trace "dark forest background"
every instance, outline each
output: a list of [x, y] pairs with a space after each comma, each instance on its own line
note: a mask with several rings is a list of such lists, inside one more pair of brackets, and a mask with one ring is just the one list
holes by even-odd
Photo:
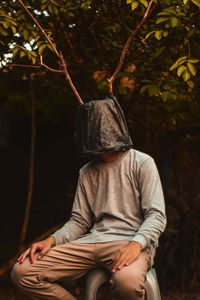
[[[130, 46], [123, 66], [114, 84], [114, 93], [124, 110], [135, 148], [153, 156], [159, 169], [165, 195], [168, 223], [165, 233], [161, 236], [155, 264], [161, 289], [166, 295], [170, 291], [184, 291], [188, 293], [199, 293], [200, 261], [200, 198], [199, 183], [200, 173], [199, 154], [200, 128], [199, 115], [200, 111], [199, 86], [200, 30], [199, 5], [192, 1], [166, 0], [156, 4], [149, 20], [140, 30]], [[49, 45], [18, 2], [19, 1], [2, 1], [0, 6], [1, 58], [0, 89], [0, 188], [1, 207], [0, 289], [13, 290], [9, 277], [9, 262], [21, 248], [25, 247], [34, 240], [69, 218], [79, 169], [87, 161], [78, 159], [74, 139], [74, 129], [76, 110], [78, 103], [64, 76], [41, 67], [39, 55], [43, 55], [46, 64], [55, 69], [61, 69], [61, 64]], [[108, 94], [108, 85], [107, 80], [114, 70], [125, 42], [143, 16], [148, 5], [147, 1], [57, 1], [42, 0], [25, 2], [32, 13], [48, 33], [57, 48], [62, 51], [70, 73], [83, 101], [105, 98]], [[23, 226], [27, 196], [30, 186], [30, 156], [33, 139], [33, 128], [35, 132], [34, 163], [34, 178], [30, 214], [25, 239], [20, 243], [21, 230]]]

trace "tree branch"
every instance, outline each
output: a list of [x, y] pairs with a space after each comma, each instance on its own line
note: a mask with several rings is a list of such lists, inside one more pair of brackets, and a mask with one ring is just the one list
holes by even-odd
[[34, 22], [39, 28], [44, 36], [51, 46], [55, 53], [61, 61], [62, 63], [63, 70], [56, 70], [51, 68], [44, 64], [40, 56], [41, 65], [47, 69], [53, 72], [62, 72], [66, 75], [66, 79], [67, 79], [75, 95], [80, 103], [82, 104], [84, 103], [81, 98], [73, 83], [69, 74], [67, 68], [65, 61], [61, 52], [59, 53], [55, 47], [52, 42], [43, 28], [35, 18], [29, 10], [25, 5], [22, 0], [17, 0], [22, 6], [27, 13], [32, 19]]
[[113, 91], [113, 83], [120, 70], [122, 66], [128, 49], [133, 39], [142, 26], [144, 25], [150, 16], [154, 9], [157, 4], [157, 2], [151, 10], [152, 3], [153, 5], [154, 0], [150, 0], [149, 4], [144, 15], [143, 19], [139, 22], [134, 30], [127, 40], [123, 48], [118, 64], [112, 76], [109, 78], [107, 80], [109, 84], [109, 92], [112, 93]]
[[50, 67], [43, 63], [43, 57], [44, 56], [40, 55], [40, 62], [41, 66], [42, 66], [48, 70], [54, 72], [60, 73], [64, 73], [64, 70], [60, 70], [54, 69]]
[[31, 68], [35, 68], [36, 69], [41, 68], [41, 65], [31, 65], [17, 64], [9, 64], [3, 67], [5, 68], [14, 67], [18, 67]]
[[79, 102], [82, 104], [84, 103], [81, 98], [72, 81], [70, 76], [69, 75], [65, 61], [63, 57], [62, 52], [60, 52], [60, 57], [63, 65], [65, 76], [66, 74], [66, 81], [67, 79], [71, 87]]
[[60, 58], [59, 53], [55, 47], [45, 31], [39, 23], [32, 14], [29, 10], [25, 5], [22, 0], [17, 0], [22, 6], [30, 17], [31, 17], [34, 22], [39, 28], [42, 32], [45, 37], [53, 49], [56, 55]]

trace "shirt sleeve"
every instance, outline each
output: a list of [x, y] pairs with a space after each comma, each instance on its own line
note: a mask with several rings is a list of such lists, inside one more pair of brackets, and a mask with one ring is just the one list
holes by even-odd
[[160, 179], [158, 171], [154, 161], [151, 157], [143, 163], [139, 170], [138, 177], [140, 193], [141, 201], [141, 205], [144, 216], [144, 220], [136, 234], [131, 241], [135, 241], [141, 244], [143, 249], [150, 246], [153, 242], [157, 244], [158, 239], [160, 235], [164, 230], [166, 226], [166, 219], [164, 198]]
[[92, 214], [88, 203], [86, 194], [84, 186], [80, 175], [79, 173], [79, 178], [73, 205], [70, 219], [62, 227], [53, 234], [51, 236], [55, 237], [56, 245], [58, 245], [63, 244], [69, 242], [78, 238], [82, 235], [84, 234], [91, 228], [92, 224]]

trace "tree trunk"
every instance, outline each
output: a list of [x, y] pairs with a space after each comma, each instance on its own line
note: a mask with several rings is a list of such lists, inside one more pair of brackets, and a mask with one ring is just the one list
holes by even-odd
[[29, 220], [30, 210], [32, 199], [33, 190], [34, 178], [34, 170], [35, 154], [35, 150], [36, 130], [36, 101], [35, 97], [33, 80], [34, 76], [34, 73], [30, 73], [30, 94], [32, 107], [31, 116], [31, 126], [32, 130], [31, 135], [31, 141], [30, 158], [29, 179], [29, 185], [28, 189], [27, 202], [25, 212], [24, 222], [22, 228], [19, 245], [19, 253], [24, 247], [24, 246], [27, 230]]

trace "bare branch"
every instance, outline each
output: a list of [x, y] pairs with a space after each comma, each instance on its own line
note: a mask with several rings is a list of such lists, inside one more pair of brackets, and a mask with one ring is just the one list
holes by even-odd
[[36, 69], [41, 68], [41, 65], [30, 65], [16, 64], [9, 64], [3, 67], [5, 68], [14, 67], [18, 67], [31, 68], [35, 68]]
[[79, 102], [82, 104], [84, 103], [81, 98], [79, 94], [72, 81], [67, 69], [66, 63], [63, 57], [62, 52], [60, 52], [60, 57], [63, 65], [65, 76], [66, 74], [66, 81], [67, 79], [71, 87]]
[[51, 40], [48, 36], [44, 29], [42, 27], [39, 23], [31, 13], [25, 5], [22, 0], [16, 0], [20, 3], [27, 13], [32, 19], [42, 32], [45, 37], [53, 49], [56, 55], [60, 58], [59, 54], [57, 50], [53, 44]]
[[29, 68], [40, 69], [42, 67], [43, 67], [49, 71], [54, 72], [60, 73], [64, 73], [64, 70], [60, 70], [54, 69], [50, 67], [48, 67], [45, 63], [44, 65], [43, 61], [41, 57], [43, 56], [40, 56], [40, 58], [41, 64], [39, 65], [32, 65], [16, 64], [11, 64], [4, 66], [4, 68], [17, 67]]
[[60, 70], [54, 69], [50, 67], [43, 63], [43, 57], [44, 56], [40, 55], [40, 62], [41, 66], [42, 66], [48, 70], [54, 72], [60, 73], [64, 73], [64, 70]]
[[48, 70], [54, 72], [64, 73], [66, 75], [66, 79], [70, 82], [69, 83], [79, 102], [82, 104], [84, 103], [81, 98], [73, 83], [69, 74], [67, 68], [65, 61], [61, 52], [59, 53], [55, 47], [45, 31], [39, 23], [25, 5], [22, 0], [17, 0], [22, 6], [30, 17], [31, 17], [34, 22], [39, 28], [49, 43], [53, 49], [55, 53], [61, 61], [62, 63], [63, 70], [56, 70], [49, 67], [43, 63], [42, 56], [40, 56], [40, 61], [42, 66], [46, 68]]
[[144, 15], [143, 19], [139, 22], [134, 30], [127, 40], [123, 48], [118, 64], [112, 76], [109, 78], [107, 80], [109, 84], [109, 92], [112, 93], [113, 91], [113, 83], [120, 70], [122, 66], [128, 49], [133, 39], [142, 26], [144, 25], [153, 11], [155, 7], [156, 5], [157, 7], [157, 2], [151, 10], [152, 3], [153, 5], [154, 0], [150, 0], [149, 4]]

